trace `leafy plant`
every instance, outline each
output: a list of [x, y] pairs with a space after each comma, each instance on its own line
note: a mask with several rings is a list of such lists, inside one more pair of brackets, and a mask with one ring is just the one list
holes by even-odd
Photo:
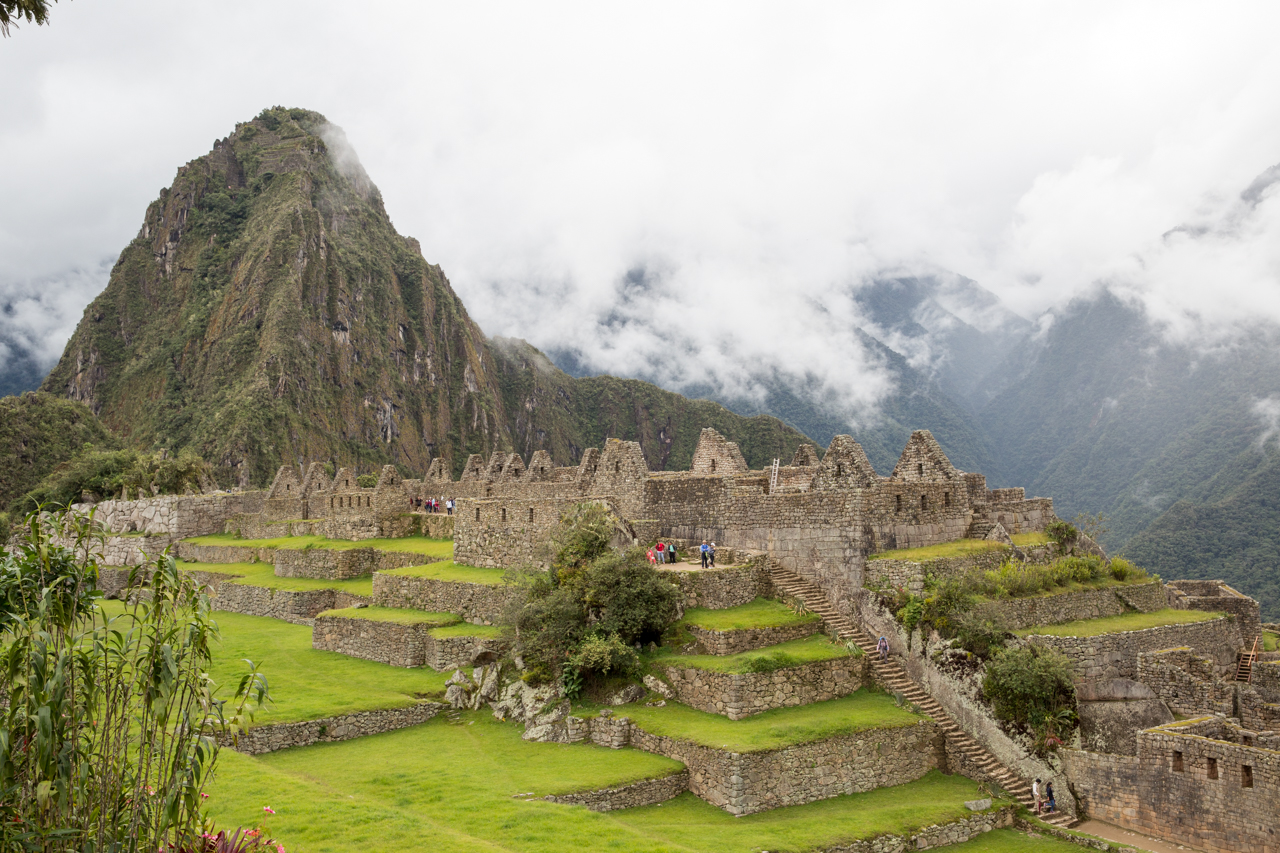
[[357, 486], [361, 488], [372, 488], [376, 486], [378, 481], [378, 476], [373, 474], [357, 475], [356, 482]]
[[165, 555], [130, 572], [130, 587], [148, 587], [121, 615], [106, 620], [99, 609], [91, 521], [62, 512], [46, 519], [30, 514], [15, 552], [0, 559], [0, 613], [5, 622], [7, 644], [0, 652], [0, 692], [9, 700], [0, 711], [0, 849], [130, 851], [196, 844], [201, 793], [217, 762], [219, 735], [244, 730], [256, 709], [270, 699], [266, 681], [251, 664], [230, 706], [217, 696], [208, 672], [211, 644], [218, 638], [206, 594]]
[[1046, 525], [1045, 531], [1049, 538], [1057, 544], [1064, 550], [1068, 550], [1079, 539], [1080, 531], [1070, 523], [1060, 520], [1056, 520]]
[[1042, 725], [1047, 718], [1066, 719], [1057, 715], [1064, 710], [1075, 712], [1074, 672], [1071, 661], [1060, 652], [1033, 646], [1005, 648], [988, 663], [982, 689], [998, 718], [1013, 723], [1035, 726]]

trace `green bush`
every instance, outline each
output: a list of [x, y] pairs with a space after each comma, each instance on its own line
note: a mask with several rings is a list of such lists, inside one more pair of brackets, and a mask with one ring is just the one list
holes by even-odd
[[799, 665], [801, 661], [794, 656], [785, 652], [773, 652], [771, 653], [750, 659], [745, 666], [746, 671], [752, 673], [768, 673], [780, 669]]
[[1003, 648], [1008, 640], [1013, 636], [998, 606], [990, 602], [985, 602], [955, 615], [953, 622], [954, 637], [960, 646], [980, 658], [986, 660]]
[[113, 451], [100, 451], [89, 449], [59, 466], [19, 501], [18, 507], [24, 514], [39, 507], [62, 507], [80, 501], [85, 492], [99, 500], [118, 498], [126, 488], [131, 496], [159, 494], [180, 494], [188, 490], [199, 491], [208, 479], [209, 465], [189, 450], [173, 456], [163, 451], [147, 455], [133, 450]]
[[1064, 549], [1068, 548], [1079, 539], [1080, 533], [1078, 529], [1068, 522], [1059, 520], [1050, 523], [1046, 526], [1045, 531], [1049, 538]]
[[607, 507], [598, 503], [577, 504], [567, 511], [551, 537], [552, 569], [559, 575], [568, 576], [607, 553], [614, 528], [614, 520]]
[[983, 685], [983, 691], [998, 719], [1040, 728], [1050, 718], [1057, 718], [1061, 711], [1073, 711], [1075, 707], [1074, 674], [1071, 661], [1059, 652], [1034, 646], [1007, 648], [1000, 652], [988, 663]]
[[597, 676], [620, 676], [626, 678], [636, 677], [640, 673], [641, 665], [639, 656], [633, 647], [624, 643], [618, 634], [612, 632], [607, 634], [599, 633], [588, 635], [578, 646], [567, 661], [568, 665], [578, 670], [580, 674], [589, 674]]
[[376, 486], [378, 481], [378, 476], [373, 474], [364, 474], [362, 475], [358, 475], [356, 479], [357, 486], [361, 488], [372, 488]]

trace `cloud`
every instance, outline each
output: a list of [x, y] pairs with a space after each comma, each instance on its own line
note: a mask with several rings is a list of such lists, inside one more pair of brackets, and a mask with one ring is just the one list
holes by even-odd
[[1256, 446], [1261, 449], [1273, 438], [1280, 434], [1280, 398], [1271, 396], [1255, 400], [1252, 405], [1251, 412], [1260, 422], [1262, 430], [1255, 441]]
[[[76, 270], [92, 270], [135, 234], [147, 203], [183, 163], [269, 104], [323, 111], [351, 140], [329, 142], [347, 168], [369, 170], [399, 231], [418, 238], [487, 333], [521, 336], [547, 351], [571, 351], [596, 369], [752, 397], [769, 371], [809, 379], [823, 399], [852, 418], [869, 417], [892, 385], [882, 364], [859, 345], [853, 330], [864, 322], [849, 293], [880, 272], [954, 272], [974, 279], [1045, 329], [1054, 307], [1105, 283], [1141, 300], [1174, 334], [1280, 317], [1275, 270], [1276, 189], [1250, 183], [1280, 159], [1280, 103], [1273, 96], [1280, 69], [1272, 37], [1280, 10], [1268, 4], [1213, 7], [1129, 4], [855, 7], [844, 4], [650, 4], [634, 7], [363, 3], [359, 16], [333, 2], [228, 0], [215, 6], [123, 0], [112, 4], [60, 4], [49, 27], [17, 32], [0, 53], [0, 157], [24, 167], [0, 172], [0, 294], [61, 289], [26, 335], [66, 336], [91, 292]], [[937, 355], [922, 349], [911, 358], [928, 365]]]

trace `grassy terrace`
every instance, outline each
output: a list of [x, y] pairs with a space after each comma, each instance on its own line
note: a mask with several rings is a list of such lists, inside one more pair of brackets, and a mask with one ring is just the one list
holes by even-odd
[[746, 604], [722, 610], [698, 608], [687, 610], [683, 620], [685, 624], [709, 630], [724, 631], [768, 627], [779, 627], [818, 622], [821, 617], [811, 613], [799, 615], [782, 603], [771, 599], [758, 598]]
[[414, 553], [444, 559], [452, 555], [453, 540], [432, 539], [419, 536], [388, 539], [369, 539], [356, 541], [326, 538], [319, 536], [290, 536], [267, 539], [243, 539], [230, 534], [215, 534], [187, 539], [187, 543], [199, 545], [269, 548], [287, 550], [298, 550], [314, 548], [330, 550], [348, 550], [360, 548], [375, 548], [383, 551]]
[[502, 584], [505, 570], [501, 569], [475, 567], [458, 564], [450, 560], [430, 564], [401, 568], [380, 572], [382, 574], [430, 578], [437, 580], [497, 586]]
[[496, 638], [503, 635], [504, 629], [500, 626], [475, 625], [464, 622], [461, 622], [431, 629], [429, 633], [434, 637], [439, 638], [464, 637], [489, 638]]
[[[215, 614], [222, 638], [214, 653], [211, 674], [222, 695], [230, 696], [245, 669], [244, 658], [255, 661], [267, 678], [275, 702], [257, 716], [255, 724], [293, 722], [367, 710], [408, 706], [422, 696], [441, 697], [450, 673], [437, 673], [428, 669], [405, 669], [312, 648], [311, 628], [273, 619], [221, 612]], [[124, 611], [123, 603], [107, 600], [102, 606], [110, 616]]]
[[[277, 813], [269, 819], [269, 831], [291, 851], [322, 853], [357, 850], [400, 851], [555, 853], [563, 851], [632, 851], [636, 853], [753, 853], [762, 850], [811, 851], [887, 833], [903, 833], [968, 816], [962, 801], [978, 797], [976, 785], [960, 775], [945, 776], [935, 771], [909, 784], [736, 818], [686, 793], [661, 805], [604, 813], [517, 797], [614, 786], [671, 772], [678, 764], [630, 749], [523, 742], [518, 727], [496, 722], [488, 713], [463, 713], [461, 726], [440, 719], [412, 728], [360, 740], [288, 750], [254, 758], [224, 751], [207, 806], [220, 825], [258, 824], [267, 804]], [[966, 846], [963, 853], [997, 849], [1001, 853], [1071, 853], [1079, 848], [1060, 842], [1040, 842], [1010, 831], [999, 847]]]
[[417, 610], [371, 606], [363, 608], [347, 608], [324, 611], [318, 616], [359, 619], [408, 625], [429, 625], [433, 627], [451, 626], [461, 621], [460, 617], [455, 614], [442, 612], [428, 612]]
[[826, 635], [818, 634], [809, 637], [759, 649], [727, 656], [703, 655], [657, 655], [652, 660], [655, 667], [684, 667], [728, 673], [742, 673], [766, 671], [847, 656], [851, 653], [843, 644], [832, 643]]
[[188, 571], [198, 571], [239, 576], [230, 582], [240, 584], [292, 591], [302, 591], [332, 589], [364, 596], [372, 596], [372, 576], [340, 580], [331, 580], [304, 578], [283, 578], [275, 576], [273, 564], [267, 563], [205, 563], [178, 561], [179, 568]]
[[1280, 650], [1280, 635], [1270, 632], [1264, 631], [1262, 637], [1262, 650], [1270, 652]]
[[[771, 710], [737, 721], [670, 702], [663, 707], [653, 707], [640, 703], [621, 706], [613, 709], [615, 717], [627, 717], [649, 733], [695, 742], [702, 745], [742, 752], [760, 751], [819, 740], [874, 728], [895, 728], [914, 724], [923, 718], [897, 706], [889, 694], [863, 689], [849, 696], [803, 706]], [[592, 716], [601, 710], [600, 706], [584, 705], [574, 710], [577, 716]]]
[[[1008, 548], [1001, 543], [982, 540], [962, 539], [936, 545], [909, 549], [892, 550], [869, 555], [868, 560], [884, 559], [903, 560], [917, 562], [945, 558], [958, 557]], [[1046, 533], [1040, 532], [1011, 535], [1011, 539], [1018, 548], [1034, 547], [1048, 544], [1050, 540]]]
[[1043, 635], [1069, 637], [1087, 637], [1113, 633], [1134, 631], [1170, 625], [1197, 623], [1219, 618], [1225, 614], [1214, 612], [1165, 609], [1148, 613], [1137, 612], [1046, 626], [1037, 626], [1017, 631], [1020, 636]]

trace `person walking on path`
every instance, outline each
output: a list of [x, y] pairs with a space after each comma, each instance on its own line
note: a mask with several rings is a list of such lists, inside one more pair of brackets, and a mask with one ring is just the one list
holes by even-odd
[[665, 547], [664, 542], [658, 541], [655, 547], [656, 554], [658, 563], [665, 563], [666, 561]]
[[709, 550], [710, 564], [711, 567], [715, 567], [715, 555], [716, 551], [714, 542], [711, 542]]
[[700, 546], [701, 560], [702, 568], [708, 568], [709, 548], [705, 539]]
[[1033, 785], [1033, 795], [1035, 807], [1035, 813], [1038, 817], [1042, 812], [1041, 785], [1041, 779], [1035, 778]]
[[1045, 797], [1047, 801], [1047, 813], [1051, 814], [1056, 811], [1056, 802], [1052, 782], [1050, 781], [1046, 783], [1045, 790]]
[[889, 652], [889, 645], [886, 636], [880, 636], [877, 645], [877, 651], [882, 661], [887, 660]]
[[455, 499], [448, 499], [446, 504], [447, 510], [447, 514], [452, 517], [455, 504]]

